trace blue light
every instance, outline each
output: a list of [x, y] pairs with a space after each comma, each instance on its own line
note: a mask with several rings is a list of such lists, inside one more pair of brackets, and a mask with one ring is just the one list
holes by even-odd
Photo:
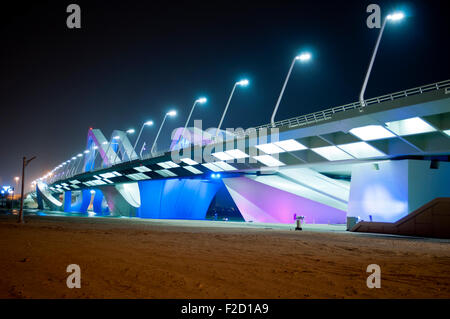
[[220, 178], [221, 176], [221, 174], [216, 174], [216, 178]]
[[211, 173], [211, 178], [216, 179], [221, 178], [221, 174], [217, 173], [218, 174], [213, 173], [212, 175]]
[[212, 179], [216, 178], [216, 174], [212, 173], [214, 174], [211, 174], [211, 178], [214, 178]]

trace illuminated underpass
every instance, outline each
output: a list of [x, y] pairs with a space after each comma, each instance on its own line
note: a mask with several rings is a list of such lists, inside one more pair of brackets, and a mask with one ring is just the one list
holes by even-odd
[[[86, 155], [79, 159], [85, 163], [79, 167], [66, 168], [61, 164], [49, 178], [38, 182], [36, 199], [40, 208], [84, 212], [90, 207], [99, 215], [130, 216], [145, 218], [203, 219], [218, 207], [225, 196], [231, 202], [235, 217], [248, 221], [272, 223], [294, 223], [296, 216], [304, 216], [304, 222], [322, 224], [344, 224], [350, 220], [393, 223], [439, 197], [450, 197], [450, 188], [445, 186], [450, 178], [450, 80], [366, 100], [364, 108], [354, 103], [278, 122], [274, 126], [264, 125], [240, 134], [214, 139], [208, 133], [189, 128], [192, 138], [176, 136], [171, 150], [148, 157], [140, 157], [135, 151], [124, 132], [115, 131], [109, 143], [99, 129], [89, 130]], [[118, 142], [111, 148], [113, 136], [119, 136]], [[96, 161], [101, 161], [101, 167], [97, 168]]]

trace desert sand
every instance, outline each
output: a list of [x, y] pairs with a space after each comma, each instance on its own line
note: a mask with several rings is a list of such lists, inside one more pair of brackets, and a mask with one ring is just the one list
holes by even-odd
[[[222, 222], [145, 221], [120, 218], [102, 218], [27, 216], [25, 225], [17, 224], [15, 215], [0, 215], [0, 298], [450, 298], [450, 241], [430, 239], [384, 236], [343, 232], [328, 232], [308, 230], [296, 231], [289, 227], [241, 227], [237, 224]], [[81, 269], [81, 289], [69, 289], [66, 285], [68, 264], [78, 264]], [[381, 268], [381, 288], [368, 289], [366, 284], [368, 264], [378, 264]]]

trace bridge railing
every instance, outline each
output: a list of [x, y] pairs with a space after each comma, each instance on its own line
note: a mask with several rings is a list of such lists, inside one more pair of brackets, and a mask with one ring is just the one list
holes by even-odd
[[[402, 98], [442, 89], [446, 89], [446, 93], [450, 91], [450, 80], [443, 81], [418, 87], [397, 92], [376, 97], [365, 100], [365, 106], [361, 106], [361, 102], [355, 102], [327, 109], [320, 111], [283, 120], [275, 122], [273, 126], [271, 123], [250, 128], [244, 132], [237, 133], [235, 137], [245, 137], [250, 129], [257, 130], [267, 128], [285, 127], [292, 128], [315, 123], [330, 119], [332, 118], [333, 114], [361, 108], [381, 103], [387, 101], [391, 101]], [[142, 160], [157, 157], [171, 150], [169, 150], [159, 151], [156, 153], [143, 155], [140, 159]], [[99, 168], [92, 170], [95, 171], [103, 168]]]
[[[291, 118], [275, 122], [273, 126], [271, 123], [250, 128], [243, 132], [236, 133], [236, 137], [243, 137], [247, 135], [249, 129], [257, 130], [266, 128], [287, 127], [292, 128], [315, 123], [326, 120], [331, 119], [333, 114], [361, 108], [361, 103], [358, 101], [312, 113]], [[365, 107], [381, 103], [387, 101], [391, 101], [406, 97], [442, 89], [450, 90], [450, 79], [439, 82], [405, 90], [380, 96], [365, 100]], [[157, 157], [171, 150], [168, 149], [163, 151], [159, 151], [156, 153], [143, 155], [141, 159], [147, 159]]]
[[[331, 119], [333, 114], [343, 112], [349, 110], [358, 109], [362, 107], [360, 101], [339, 106], [308, 114], [275, 122], [273, 126], [271, 123], [254, 127], [257, 130], [265, 128], [282, 127], [288, 127], [290, 128], [319, 122], [325, 120]], [[442, 89], [450, 90], [450, 80], [443, 81], [418, 87], [372, 98], [365, 100], [365, 107], [370, 105], [377, 104], [390, 100], [394, 100], [431, 91]], [[245, 136], [245, 132], [237, 135], [240, 136]]]

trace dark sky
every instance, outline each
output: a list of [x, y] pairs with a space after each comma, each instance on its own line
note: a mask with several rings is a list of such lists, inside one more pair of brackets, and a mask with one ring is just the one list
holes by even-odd
[[[357, 101], [360, 89], [379, 29], [367, 29], [366, 24], [366, 6], [371, 3], [379, 4], [384, 14], [395, 8], [403, 8], [408, 16], [400, 23], [387, 25], [366, 93], [367, 98], [450, 78], [450, 56], [449, 52], [450, 22], [446, 1], [259, 1], [107, 1], [26, 1], [7, 7], [2, 2], [1, 19], [0, 131], [2, 139], [0, 154], [0, 185], [13, 184], [12, 179], [20, 174], [22, 156], [38, 156], [27, 169], [30, 182], [86, 148], [86, 135], [89, 127], [101, 128], [108, 138], [113, 129], [139, 128], [143, 121], [152, 118], [157, 126], [146, 130], [142, 140], [151, 144], [164, 114], [171, 106], [176, 106], [178, 117], [168, 120], [161, 136], [160, 147], [167, 148], [170, 142], [170, 132], [177, 126], [183, 126], [193, 101], [197, 96], [206, 95], [210, 101], [197, 109], [193, 118], [203, 119], [204, 129], [217, 125], [234, 81], [246, 76], [252, 85], [236, 92], [223, 127], [248, 127], [268, 123], [292, 58], [303, 49], [310, 49], [314, 60], [307, 65], [295, 66], [277, 116], [279, 120]], [[82, 29], [67, 29], [66, 24], [66, 6], [71, 3], [80, 4], [82, 13]]]

